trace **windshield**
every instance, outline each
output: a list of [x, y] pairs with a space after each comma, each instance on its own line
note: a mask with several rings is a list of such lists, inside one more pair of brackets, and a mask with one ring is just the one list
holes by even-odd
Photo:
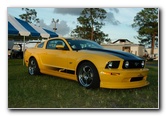
[[78, 50], [85, 49], [96, 48], [100, 48], [100, 49], [103, 47], [101, 46], [95, 42], [87, 40], [81, 40], [77, 39], [79, 40], [75, 39], [77, 40], [73, 39], [66, 39], [69, 44], [73, 50]]

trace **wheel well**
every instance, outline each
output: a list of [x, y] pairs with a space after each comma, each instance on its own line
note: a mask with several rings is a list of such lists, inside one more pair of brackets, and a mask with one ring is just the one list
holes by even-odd
[[29, 62], [31, 58], [32, 60], [32, 58], [37, 59], [33, 56], [32, 55], [29, 59]]
[[[96, 66], [95, 64], [94, 66], [94, 63], [88, 60], [84, 60], [78, 63], [80, 64], [77, 65], [76, 74], [78, 76], [77, 72], [78, 74], [78, 70], [81, 64], [82, 65], [84, 63], [88, 62], [92, 64], [96, 70], [97, 72], [96, 74], [95, 72], [95, 76], [94, 79], [95, 77], [93, 84], [93, 86], [92, 84], [90, 88], [96, 88], [100, 87], [100, 79], [99, 72]], [[80, 82], [78, 78], [80, 77], [77, 77], [79, 84]], [[95, 83], [94, 84], [94, 82], [95, 82]], [[89, 88], [89, 87], [88, 86], [88, 88]]]
[[[86, 60], [84, 60], [80, 62], [79, 63], [77, 66], [76, 70], [76, 74], [77, 74], [79, 66], [84, 63], [87, 62], [93, 63], [92, 64], [96, 67], [94, 64], [95, 63], [90, 62], [92, 61]], [[96, 69], [97, 69], [98, 68], [96, 68]]]
[[[40, 74], [40, 69], [37, 61], [35, 57], [33, 56], [32, 55], [29, 59], [28, 67], [31, 65], [30, 62], [32, 60], [34, 60], [35, 64], [35, 69], [34, 67], [33, 71], [34, 69], [33, 74], [30, 75], [35, 75]], [[28, 69], [28, 70], [29, 70], [30, 69]], [[30, 72], [29, 71], [29, 73], [30, 73]]]
[[28, 62], [30, 62], [30, 60], [34, 58], [36, 61], [38, 63], [35, 57], [33, 56], [30, 57]]

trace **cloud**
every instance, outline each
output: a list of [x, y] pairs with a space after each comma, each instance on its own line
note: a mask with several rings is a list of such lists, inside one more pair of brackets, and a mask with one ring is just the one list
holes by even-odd
[[66, 15], [69, 14], [70, 15], [79, 16], [82, 11], [84, 8], [55, 8], [54, 10], [54, 14], [55, 13]]
[[[75, 16], [80, 16], [80, 14], [83, 10], [85, 8], [55, 8], [54, 11], [54, 13], [62, 14], [63, 15], [68, 15], [66, 14], [70, 15]], [[119, 21], [115, 19], [114, 14], [113, 12], [118, 13], [119, 13], [119, 9], [117, 8], [109, 8], [107, 14], [106, 13], [107, 16], [105, 20], [106, 22], [111, 24], [116, 25], [120, 24], [120, 22]]]
[[[63, 36], [68, 35], [70, 31], [70, 28], [67, 24], [67, 22], [62, 20], [63, 21], [61, 21], [58, 23], [56, 25], [57, 30], [56, 31], [57, 34]], [[40, 27], [43, 27], [52, 31], [54, 30], [52, 29], [56, 26], [55, 25], [54, 23], [50, 23], [50, 25], [45, 24], [43, 19], [41, 19], [40, 22]]]
[[109, 8], [110, 11], [115, 11], [115, 13], [119, 13], [119, 9], [117, 8]]
[[119, 9], [119, 13], [117, 14], [115, 14], [117, 20], [118, 20], [122, 23], [120, 24], [124, 24], [131, 25], [133, 23], [134, 15], [135, 17], [137, 13], [143, 9], [141, 8], [117, 8]]
[[[81, 12], [85, 9], [83, 8], [54, 8], [53, 13], [57, 14], [61, 14], [62, 16], [64, 15], [68, 15], [72, 16], [70, 18], [71, 21], [73, 19], [71, 18], [79, 17]], [[107, 8], [107, 12], [106, 16], [107, 16], [105, 20], [104, 21], [104, 22], [114, 25], [118, 25], [120, 24], [120, 20], [119, 22], [115, 17], [114, 13], [118, 14], [119, 13], [119, 9], [117, 8]], [[69, 22], [69, 19], [66, 20], [68, 21], [63, 21], [65, 20], [67, 19], [65, 19], [63, 20], [62, 20], [58, 23], [57, 24], [57, 32], [56, 30], [57, 34], [63, 35], [61, 36], [68, 35], [70, 33], [71, 29], [68, 25], [67, 22]], [[74, 25], [77, 23], [73, 20], [71, 23]], [[54, 26], [54, 24], [50, 24], [51, 30]]]
[[[116, 19], [115, 18], [114, 14], [111, 12], [107, 12], [106, 16], [107, 14], [107, 16], [105, 20], [106, 22], [114, 25], [119, 25], [120, 23], [121, 22]], [[116, 12], [117, 12], [117, 11], [116, 10]], [[118, 10], [118, 12], [119, 12], [119, 11]]]
[[64, 36], [69, 34], [70, 30], [70, 28], [67, 24], [67, 22], [62, 20], [62, 22], [61, 20], [58, 24], [57, 22], [57, 31], [56, 32], [61, 35]]
[[40, 19], [39, 24], [39, 26], [47, 29], [52, 30], [52, 28], [48, 25], [45, 23], [43, 19]]

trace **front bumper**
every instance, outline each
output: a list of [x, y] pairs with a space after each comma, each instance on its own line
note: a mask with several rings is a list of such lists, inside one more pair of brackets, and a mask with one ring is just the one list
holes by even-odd
[[102, 71], [100, 71], [100, 87], [103, 88], [122, 89], [135, 88], [136, 88], [145, 86], [149, 84], [148, 80], [147, 82], [147, 77], [149, 69], [145, 69], [147, 68], [143, 69], [112, 69], [108, 70], [106, 69]]

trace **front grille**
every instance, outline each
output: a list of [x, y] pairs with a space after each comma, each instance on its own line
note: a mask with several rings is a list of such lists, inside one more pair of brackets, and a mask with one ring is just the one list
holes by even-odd
[[131, 78], [130, 82], [140, 81], [143, 80], [143, 77], [135, 77]]
[[142, 60], [138, 60], [140, 61], [136, 60], [134, 61], [133, 59], [132, 61], [128, 61], [129, 63], [129, 67], [126, 68], [125, 65], [125, 60], [123, 63], [123, 68], [125, 69], [138, 68], [145, 68], [143, 67], [142, 67], [141, 62], [142, 64]]

